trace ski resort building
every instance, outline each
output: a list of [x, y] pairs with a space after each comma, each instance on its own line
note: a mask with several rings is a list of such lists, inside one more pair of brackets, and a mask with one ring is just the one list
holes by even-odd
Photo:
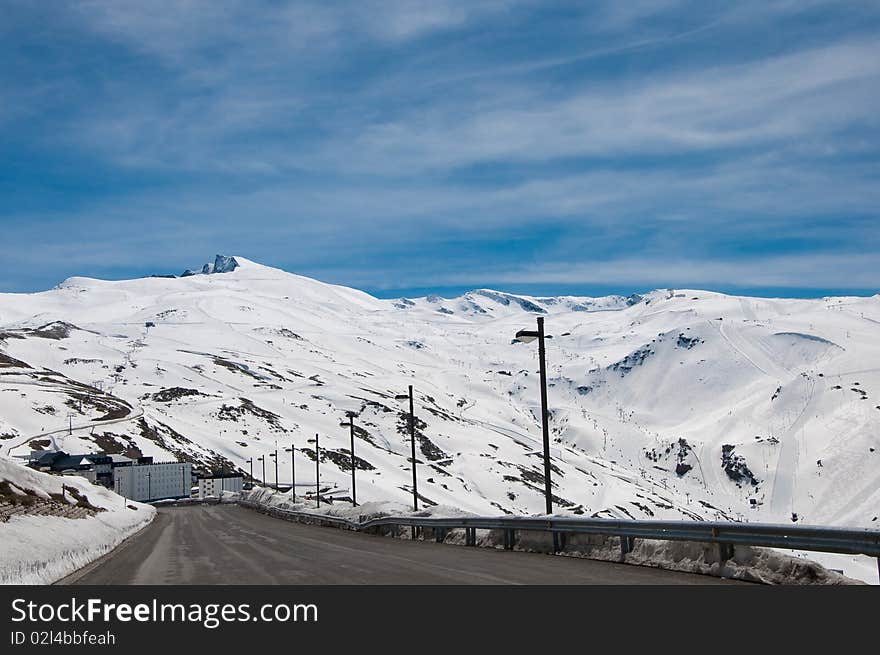
[[189, 497], [192, 481], [192, 469], [190, 463], [174, 462], [154, 463], [117, 467], [114, 471], [114, 491], [118, 494], [136, 501], [146, 502], [158, 500]]
[[198, 480], [198, 498], [201, 499], [207, 498], [212, 496], [219, 497], [222, 491], [237, 492], [243, 490], [243, 476], [236, 474], [214, 474], [210, 477], [203, 477]]
[[34, 469], [67, 475], [77, 475], [85, 478], [91, 482], [111, 488], [113, 484], [113, 471], [114, 463], [112, 457], [104, 454], [95, 454], [71, 455], [61, 451], [33, 451], [29, 462]]

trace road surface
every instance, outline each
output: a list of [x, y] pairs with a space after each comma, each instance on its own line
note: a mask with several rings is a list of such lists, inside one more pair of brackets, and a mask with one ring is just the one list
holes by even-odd
[[109, 554], [62, 581], [68, 584], [252, 584], [256, 585], [287, 584], [675, 584], [708, 584], [731, 583], [712, 577], [582, 559], [403, 540], [284, 521], [233, 504], [159, 508], [154, 523]]

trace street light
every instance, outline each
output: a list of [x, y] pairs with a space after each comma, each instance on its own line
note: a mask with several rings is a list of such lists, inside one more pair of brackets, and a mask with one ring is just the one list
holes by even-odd
[[295, 502], [296, 501], [295, 488], [295, 449], [292, 443], [290, 448], [284, 448], [285, 452], [289, 452], [291, 455], [291, 489], [292, 501]]
[[415, 433], [414, 401], [413, 398], [413, 386], [409, 385], [407, 394], [396, 395], [395, 400], [409, 400], [409, 428], [411, 440], [411, 463], [413, 482], [413, 503], [414, 511], [418, 511], [417, 475], [416, 466]]
[[320, 456], [319, 435], [317, 432], [315, 436], [316, 470], [316, 497], [317, 507], [320, 508]]
[[262, 471], [263, 471], [261, 480], [261, 484], [265, 487], [265, 456], [261, 456], [256, 459], [261, 462], [262, 462]]
[[352, 504], [357, 507], [356, 496], [356, 478], [355, 474], [356, 468], [356, 464], [354, 446], [354, 421], [355, 412], [346, 412], [350, 422], [339, 424], [342, 426], [350, 428], [350, 444], [351, 466], [351, 473], [352, 479], [351, 490]]
[[272, 452], [269, 453], [269, 457], [273, 458], [275, 462], [275, 489], [278, 490], [278, 452], [277, 447], [274, 453]]
[[539, 344], [540, 376], [542, 420], [545, 494], [546, 514], [552, 514], [552, 498], [550, 472], [549, 414], [547, 406], [547, 393], [545, 349], [544, 318], [539, 316], [537, 320], [538, 330], [521, 330], [516, 333], [515, 340], [520, 342], [529, 343], [538, 338]]

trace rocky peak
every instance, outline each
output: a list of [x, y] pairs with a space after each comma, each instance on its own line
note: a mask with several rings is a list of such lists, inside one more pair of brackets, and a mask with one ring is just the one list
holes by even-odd
[[[226, 273], [231, 272], [237, 268], [239, 264], [234, 257], [217, 254], [213, 263], [205, 263], [201, 270], [201, 274]], [[199, 274], [189, 268], [181, 274], [181, 278]]]

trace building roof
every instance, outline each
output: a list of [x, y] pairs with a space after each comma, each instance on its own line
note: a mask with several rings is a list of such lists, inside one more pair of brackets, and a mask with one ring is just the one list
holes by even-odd
[[89, 454], [69, 455], [60, 451], [57, 453], [47, 453], [51, 458], [44, 456], [37, 460], [37, 463], [42, 466], [50, 466], [54, 470], [77, 469], [82, 469], [101, 464], [110, 464], [112, 461], [108, 455], [100, 454]]
[[55, 451], [39, 452], [34, 453], [32, 460], [33, 462], [40, 466], [51, 466], [58, 457], [66, 456], [66, 453]]

